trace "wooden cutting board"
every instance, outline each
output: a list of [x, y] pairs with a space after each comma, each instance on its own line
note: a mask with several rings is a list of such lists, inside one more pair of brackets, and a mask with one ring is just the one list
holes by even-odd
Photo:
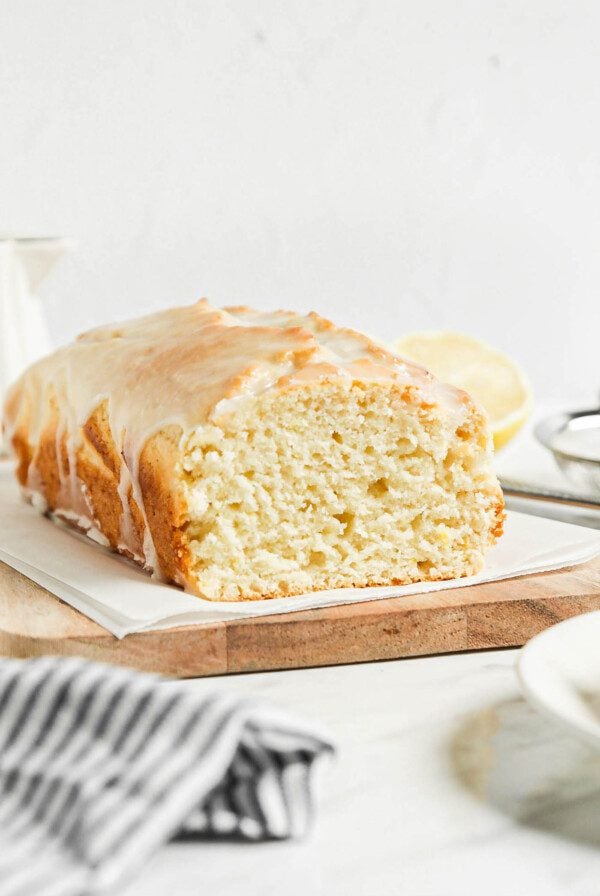
[[169, 630], [130, 635], [120, 641], [104, 629], [10, 567], [0, 563], [0, 656], [30, 657], [48, 654], [75, 655], [180, 677], [188, 677], [359, 662], [498, 647], [519, 646], [535, 634], [558, 621], [600, 607], [600, 557], [588, 563], [560, 571], [409, 597], [395, 598], [201, 626], [187, 626]]

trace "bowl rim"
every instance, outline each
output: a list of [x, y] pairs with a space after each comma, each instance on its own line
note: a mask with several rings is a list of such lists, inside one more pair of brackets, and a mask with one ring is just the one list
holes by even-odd
[[538, 422], [534, 428], [534, 434], [538, 442], [554, 455], [569, 460], [595, 467], [600, 467], [600, 461], [586, 457], [555, 447], [552, 443], [552, 438], [565, 428], [567, 424], [573, 420], [588, 416], [600, 416], [600, 408], [589, 409], [570, 412], [561, 412], [549, 415]]

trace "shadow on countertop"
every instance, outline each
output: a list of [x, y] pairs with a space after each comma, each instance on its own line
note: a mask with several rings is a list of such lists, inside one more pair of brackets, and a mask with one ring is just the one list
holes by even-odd
[[455, 733], [450, 746], [450, 756], [453, 769], [462, 784], [477, 797], [513, 818], [520, 824], [593, 846], [600, 846], [600, 753], [559, 726], [539, 715], [522, 699], [518, 698], [495, 704], [467, 718]]

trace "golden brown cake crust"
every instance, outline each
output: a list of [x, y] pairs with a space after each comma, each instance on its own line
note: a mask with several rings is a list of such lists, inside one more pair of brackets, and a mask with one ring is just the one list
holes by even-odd
[[[77, 481], [81, 497], [93, 511], [92, 522], [113, 549], [144, 565], [146, 561], [144, 550], [144, 530], [147, 522], [162, 574], [166, 580], [185, 585], [189, 577], [189, 555], [182, 529], [186, 509], [172, 476], [178, 456], [179, 429], [168, 427], [150, 438], [141, 453], [139, 468], [139, 482], [145, 509], [144, 518], [129, 486], [127, 493], [127, 501], [131, 522], [130, 533], [126, 544], [122, 527], [123, 508], [119, 491], [120, 471], [124, 462], [116, 452], [104, 409], [101, 405], [84, 424], [82, 441], [76, 452]], [[17, 460], [17, 477], [22, 487], [27, 488], [27, 469], [35, 452], [39, 494], [43, 495], [48, 509], [78, 530], [87, 532], [89, 518], [66, 515], [72, 508], [62, 506], [58, 499], [60, 478], [59, 461], [67, 471], [69, 462], [63, 441], [57, 440], [57, 420], [55, 414], [43, 431], [36, 451], [28, 442], [26, 427], [20, 427], [13, 435], [13, 447]], [[55, 447], [61, 444], [60, 461]]]

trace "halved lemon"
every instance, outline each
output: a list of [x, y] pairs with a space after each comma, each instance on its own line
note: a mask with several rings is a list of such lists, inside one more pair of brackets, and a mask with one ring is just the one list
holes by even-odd
[[426, 331], [407, 334], [391, 345], [396, 353], [425, 367], [439, 379], [465, 390], [473, 396], [488, 413], [496, 450], [506, 444], [522, 426], [531, 411], [532, 403], [532, 391], [526, 376], [517, 363], [503, 353], [472, 337], [459, 333], [447, 331]]

